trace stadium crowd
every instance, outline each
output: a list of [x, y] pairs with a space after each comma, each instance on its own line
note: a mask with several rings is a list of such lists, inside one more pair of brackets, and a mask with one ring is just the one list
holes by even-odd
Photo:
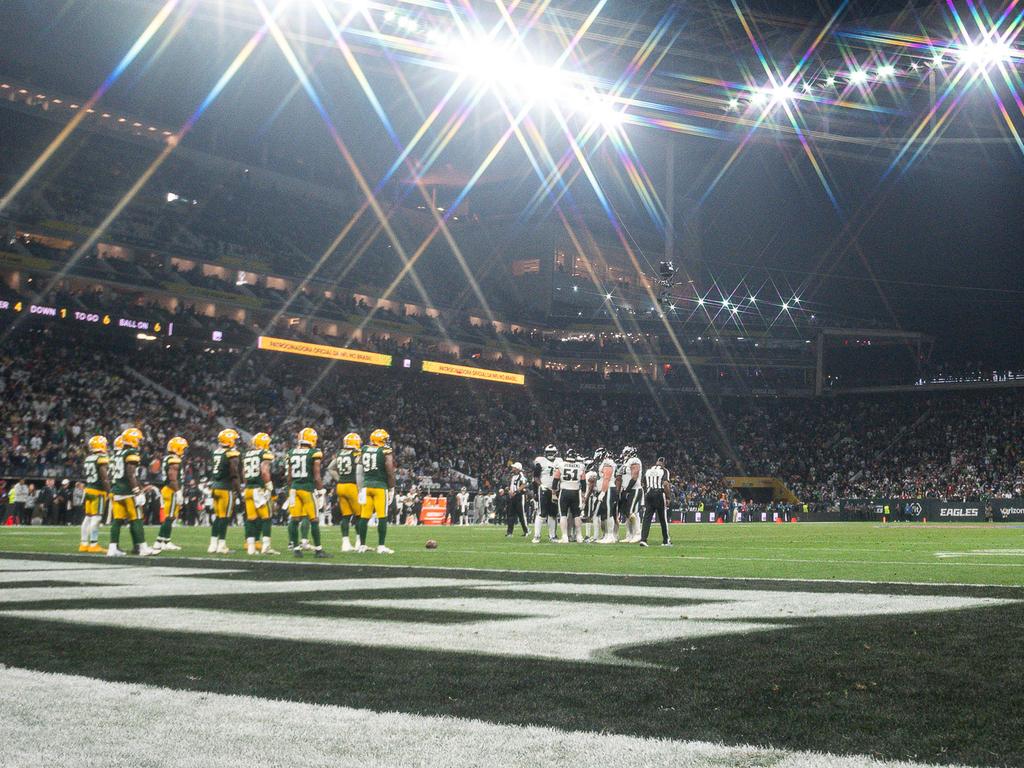
[[[695, 396], [666, 396], [639, 391], [623, 395], [483, 384], [413, 372], [373, 369], [258, 351], [216, 352], [156, 345], [118, 348], [56, 335], [52, 330], [34, 330], [6, 338], [0, 357], [1, 477], [79, 479], [85, 439], [96, 432], [112, 436], [131, 424], [143, 429], [150, 458], [159, 458], [168, 439], [178, 433], [190, 440], [185, 480], [202, 484], [214, 438], [221, 425], [273, 434], [275, 453], [280, 454], [300, 427], [315, 425], [330, 450], [349, 429], [365, 434], [382, 425], [395, 439], [399, 487], [474, 487], [491, 490], [507, 484], [511, 461], [529, 462], [548, 443], [589, 452], [602, 445], [616, 452], [624, 444], [635, 445], [646, 462], [664, 455], [680, 493], [689, 499], [717, 499], [727, 492], [723, 477], [735, 474], [778, 476], [803, 501], [831, 504], [844, 497], [931, 497], [948, 499], [1020, 496], [1024, 491], [1018, 436], [1024, 426], [1024, 394], [1017, 390], [785, 399], [723, 397], [705, 402]], [[723, 428], [720, 433], [708, 414], [712, 411]]]

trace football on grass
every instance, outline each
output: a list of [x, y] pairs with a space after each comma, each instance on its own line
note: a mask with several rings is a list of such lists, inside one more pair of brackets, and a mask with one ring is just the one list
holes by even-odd
[[428, 539], [425, 544], [426, 549], [432, 550], [438, 547], [437, 541], [433, 539]]

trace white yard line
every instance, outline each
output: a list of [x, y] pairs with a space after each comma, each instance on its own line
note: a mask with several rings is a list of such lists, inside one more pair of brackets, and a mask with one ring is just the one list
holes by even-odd
[[470, 768], [603, 768], [763, 766], [774, 768], [920, 768], [922, 764], [790, 750], [556, 730], [552, 728], [499, 725], [475, 720], [364, 710], [107, 682], [81, 677], [0, 667], [0, 689], [14, 693], [0, 697], [0, 764], [30, 768], [135, 768], [140, 765], [172, 765], [176, 768], [250, 768], [254, 765], [338, 768], [406, 768], [413, 766], [464, 766]]

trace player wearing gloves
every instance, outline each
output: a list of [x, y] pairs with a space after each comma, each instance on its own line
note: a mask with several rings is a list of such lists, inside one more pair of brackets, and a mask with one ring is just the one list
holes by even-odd
[[[362, 461], [362, 439], [357, 433], [352, 432], [344, 435], [342, 448], [328, 467], [328, 475], [332, 476], [336, 484], [336, 493], [341, 521], [342, 541], [341, 552], [349, 552], [359, 548], [363, 542], [358, 531], [362, 508], [366, 501], [366, 493], [362, 483], [363, 472]], [[350, 543], [349, 530], [354, 521], [356, 525], [357, 534], [355, 547]]]
[[387, 529], [387, 512], [394, 498], [395, 480], [395, 472], [394, 459], [388, 433], [381, 428], [371, 432], [369, 445], [363, 447], [361, 457], [365, 498], [357, 528], [361, 543], [356, 551], [365, 552], [369, 519], [375, 514], [377, 520], [378, 546], [376, 551], [380, 554], [392, 554], [393, 550], [389, 549], [385, 544]]
[[323, 452], [317, 448], [318, 433], [308, 426], [299, 432], [296, 447], [290, 450], [287, 457], [288, 481], [290, 485], [289, 504], [289, 545], [295, 557], [301, 557], [303, 548], [308, 546], [308, 540], [299, 541], [300, 523], [308, 523], [313, 542], [314, 556], [320, 558], [329, 557], [322, 547], [318, 513], [327, 499], [321, 473]]
[[111, 480], [111, 489], [113, 497], [113, 519], [107, 556], [112, 557], [123, 556], [127, 553], [119, 549], [121, 528], [127, 524], [137, 553], [141, 556], [157, 554], [157, 550], [152, 549], [146, 544], [141, 512], [145, 504], [145, 490], [138, 480], [137, 471], [141, 461], [140, 448], [143, 437], [141, 430], [130, 427], [121, 434], [120, 439], [123, 447], [115, 453], [112, 463]]
[[[273, 498], [273, 483], [271, 477], [271, 464], [274, 458], [273, 453], [269, 450], [271, 441], [269, 434], [261, 432], [252, 436], [251, 447], [242, 455], [242, 470], [245, 487], [244, 492], [245, 514], [246, 546], [248, 555], [254, 555], [258, 551], [265, 555], [279, 553], [271, 547], [272, 522], [270, 506]], [[257, 551], [257, 540], [261, 536], [262, 540]]]
[[171, 542], [173, 524], [178, 517], [183, 502], [182, 481], [181, 473], [183, 457], [189, 443], [181, 436], [172, 437], [167, 446], [167, 453], [164, 457], [161, 467], [163, 476], [163, 483], [160, 491], [162, 506], [165, 516], [154, 545], [154, 549], [160, 551], [172, 551], [182, 549]]
[[239, 463], [240, 452], [235, 448], [240, 435], [233, 429], [224, 429], [217, 436], [219, 446], [212, 455], [211, 472], [214, 520], [212, 524], [211, 537], [208, 553], [226, 554], [230, 553], [226, 541], [226, 533], [235, 512], [235, 505], [241, 497], [241, 473]]

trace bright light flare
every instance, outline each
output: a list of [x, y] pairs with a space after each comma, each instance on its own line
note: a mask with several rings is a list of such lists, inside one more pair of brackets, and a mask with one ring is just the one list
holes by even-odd
[[996, 65], [1008, 64], [1021, 55], [1021, 51], [1015, 51], [1012, 46], [1007, 43], [997, 40], [988, 39], [966, 44], [955, 50], [954, 54], [961, 65], [983, 71], [987, 70]]
[[891, 64], [886, 64], [878, 67], [877, 72], [878, 77], [887, 79], [894, 77], [897, 73], [896, 67]]
[[867, 83], [869, 79], [869, 75], [867, 71], [863, 70], [856, 70], [849, 73], [848, 80], [851, 85], [863, 85]]

